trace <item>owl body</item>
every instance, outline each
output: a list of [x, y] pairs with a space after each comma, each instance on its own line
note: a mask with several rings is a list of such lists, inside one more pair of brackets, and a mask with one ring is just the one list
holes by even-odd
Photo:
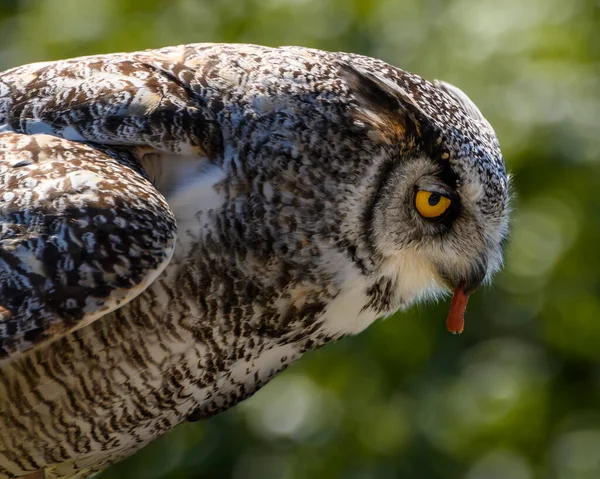
[[[499, 268], [508, 212], [507, 178], [494, 132], [465, 94], [448, 85], [431, 83], [370, 57], [290, 47], [205, 44], [28, 65], [0, 74], [0, 191], [4, 196], [0, 242], [0, 352], [5, 358], [0, 363], [0, 478], [17, 477], [44, 470], [47, 477], [87, 476], [128, 455], [182, 421], [208, 417], [248, 397], [306, 351], [364, 329], [376, 319], [454, 286], [470, 291]], [[414, 193], [423, 189], [449, 199], [453, 207], [432, 222], [413, 209]]]

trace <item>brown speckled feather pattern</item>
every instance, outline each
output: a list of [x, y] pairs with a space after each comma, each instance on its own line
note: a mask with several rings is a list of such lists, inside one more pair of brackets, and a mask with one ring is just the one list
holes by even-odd
[[[437, 262], [428, 258], [393, 263], [374, 229], [373, 217], [400, 156], [443, 158], [453, 171], [459, 193], [477, 191], [476, 201], [464, 205], [465, 216], [471, 207], [486, 222], [438, 248], [465, 250], [473, 259], [496, 255], [506, 228], [507, 178], [493, 129], [444, 88], [379, 61], [362, 56], [290, 47], [275, 49], [255, 46], [204, 44], [26, 65], [0, 74], [0, 358], [0, 479], [13, 478], [44, 469], [47, 478], [84, 477], [130, 454], [184, 420], [205, 418], [235, 405], [308, 350], [366, 327], [377, 317], [409, 304], [440, 282], [428, 266], [409, 288], [401, 270]], [[389, 87], [402, 97], [403, 113], [419, 127], [398, 123], [372, 89]], [[426, 225], [425, 233], [412, 231], [397, 241], [409, 247], [440, 225]], [[457, 271], [467, 276], [475, 266], [455, 260]], [[467, 215], [461, 231], [469, 231]]]
[[2, 246], [0, 253], [0, 298], [4, 314], [1, 322], [0, 343], [1, 356], [27, 350], [34, 344], [95, 319], [118, 307], [147, 286], [162, 270], [173, 253], [176, 233], [175, 219], [164, 199], [128, 155], [103, 152], [99, 149], [48, 135], [29, 135], [7, 133], [0, 135], [0, 191], [4, 192], [0, 203]]

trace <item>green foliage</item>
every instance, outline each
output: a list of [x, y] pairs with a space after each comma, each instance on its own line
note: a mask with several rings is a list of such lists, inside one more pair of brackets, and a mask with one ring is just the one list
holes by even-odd
[[600, 143], [597, 126], [600, 109], [600, 10], [595, 0], [174, 0], [9, 0], [0, 3], [0, 67], [94, 53], [142, 49], [188, 42], [248, 42], [272, 45], [293, 44], [372, 55], [431, 79], [440, 78], [456, 84], [473, 98], [498, 132], [516, 193], [512, 237], [507, 249], [506, 268], [491, 286], [477, 293], [470, 302], [463, 336], [448, 335], [443, 325], [449, 304], [421, 306], [378, 323], [361, 335], [311, 353], [241, 406], [203, 423], [184, 424], [129, 459], [102, 474], [101, 479], [214, 479], [402, 478], [437, 479], [588, 479], [600, 477], [600, 253], [600, 212], [598, 196]]

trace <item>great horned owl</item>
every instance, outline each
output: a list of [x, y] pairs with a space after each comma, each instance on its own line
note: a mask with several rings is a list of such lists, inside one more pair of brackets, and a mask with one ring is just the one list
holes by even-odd
[[426, 80], [369, 57], [292, 47], [270, 48], [248, 45], [199, 44], [27, 65], [0, 74], [0, 479], [44, 473], [47, 478], [85, 476], [130, 454], [184, 420], [204, 418], [230, 407], [252, 394], [304, 352], [346, 335], [358, 333], [379, 317], [452, 288], [455, 293], [449, 329], [459, 330], [467, 295], [499, 268], [509, 212], [507, 177], [495, 133], [469, 98], [454, 86]]

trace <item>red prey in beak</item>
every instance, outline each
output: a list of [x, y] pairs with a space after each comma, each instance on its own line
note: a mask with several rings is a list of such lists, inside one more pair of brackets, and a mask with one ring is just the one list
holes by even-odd
[[465, 293], [463, 289], [459, 287], [454, 289], [454, 294], [451, 301], [450, 309], [446, 324], [448, 331], [454, 334], [463, 332], [464, 326], [464, 316], [469, 296]]
[[472, 271], [468, 278], [453, 282], [448, 281], [450, 284], [454, 283], [453, 292], [453, 296], [451, 302], [449, 314], [446, 323], [448, 331], [454, 334], [463, 332], [464, 328], [464, 317], [469, 297], [481, 284], [486, 276], [487, 266], [484, 261], [479, 267]]

